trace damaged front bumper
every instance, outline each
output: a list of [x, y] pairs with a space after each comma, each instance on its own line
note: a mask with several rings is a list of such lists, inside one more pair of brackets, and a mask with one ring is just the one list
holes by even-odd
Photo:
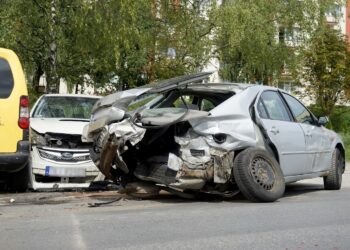
[[70, 149], [60, 148], [42, 147], [32, 146], [32, 150], [30, 160], [30, 170], [32, 175], [31, 182], [31, 188], [35, 190], [39, 189], [56, 188], [84, 188], [89, 187], [91, 181], [97, 180], [101, 180], [103, 177], [90, 158], [89, 151], [86, 149]]

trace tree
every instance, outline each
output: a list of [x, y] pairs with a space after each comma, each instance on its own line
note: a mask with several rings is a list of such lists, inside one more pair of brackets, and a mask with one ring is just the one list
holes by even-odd
[[324, 114], [329, 116], [332, 112], [336, 103], [343, 99], [350, 89], [350, 58], [349, 43], [348, 45], [345, 38], [339, 31], [332, 28], [326, 23], [323, 23], [314, 34], [307, 49], [304, 53], [304, 68], [302, 76], [305, 82], [304, 86], [307, 94], [313, 96], [316, 101], [316, 105], [319, 106]]
[[27, 74], [28, 78], [32, 80], [32, 84], [35, 89], [39, 84], [39, 80], [44, 75], [47, 83], [47, 92], [58, 92], [61, 75], [61, 64], [66, 58], [61, 46], [61, 42], [63, 38], [64, 22], [66, 19], [66, 5], [67, 1], [59, 0], [53, 0], [49, 1], [43, 0], [31, 0], [29, 1], [15, 0], [5, 1], [6, 19], [8, 32], [6, 34], [4, 41], [0, 46], [8, 47], [16, 51], [20, 58]]
[[39, 0], [27, 1], [14, 0], [12, 1], [5, 1], [6, 18], [8, 31], [5, 38], [5, 43], [0, 45], [14, 49], [21, 59], [27, 73], [30, 72], [36, 85], [38, 85], [40, 77], [45, 73], [47, 77], [48, 85], [52, 85], [56, 88], [58, 80], [56, 70], [57, 48], [55, 35], [56, 33], [56, 25], [55, 21], [57, 17], [57, 13], [56, 0], [48, 1]]
[[220, 73], [221, 77], [228, 80], [268, 84], [272, 84], [280, 79], [286, 66], [291, 74], [295, 73], [299, 64], [301, 51], [310, 34], [311, 34], [324, 10], [336, 2], [343, 2], [342, 0], [338, 1], [325, 0], [321, 1], [301, 1], [297, 0], [277, 1], [256, 0], [252, 1], [244, 0], [225, 0], [221, 7], [217, 9], [217, 30], [216, 45], [218, 54], [221, 64]]
[[208, 60], [210, 56], [211, 43], [209, 38], [213, 25], [205, 10], [197, 8], [209, 1], [201, 0], [190, 1], [186, 0], [147, 0], [143, 1], [132, 2], [128, 1], [120, 10], [121, 15], [115, 15], [115, 23], [119, 23], [118, 37], [116, 41], [117, 63], [117, 74], [123, 88], [137, 86], [157, 80], [201, 70]]
[[[58, 91], [60, 78], [66, 80], [69, 88], [79, 85], [83, 85], [87, 82], [96, 87], [102, 87], [106, 84], [114, 84], [117, 89], [139, 86], [156, 80], [200, 70], [209, 58], [210, 42], [209, 36], [213, 26], [205, 11], [200, 8], [208, 0], [140, 0], [136, 1], [122, 0], [96, 1], [80, 0], [5, 0], [0, 12], [6, 14], [7, 28], [0, 28], [0, 46], [4, 46], [14, 49], [21, 58], [28, 76], [32, 81], [34, 86], [38, 86], [40, 77], [45, 76], [47, 83], [47, 92]], [[6, 42], [3, 38], [6, 32]]]

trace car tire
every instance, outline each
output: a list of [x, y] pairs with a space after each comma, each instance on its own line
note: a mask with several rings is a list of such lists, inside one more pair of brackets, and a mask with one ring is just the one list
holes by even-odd
[[255, 148], [247, 148], [239, 153], [234, 159], [233, 172], [235, 181], [239, 189], [247, 199], [256, 202], [273, 202], [283, 196], [285, 189], [285, 182], [283, 174], [277, 161], [267, 152], [263, 150]]
[[331, 167], [330, 171], [328, 175], [323, 177], [325, 190], [339, 190], [341, 187], [342, 182], [343, 164], [343, 157], [339, 149], [337, 147], [333, 152], [332, 154]]
[[24, 192], [28, 190], [29, 184], [29, 166], [27, 163], [26, 166], [24, 168], [17, 172], [12, 174], [11, 184], [10, 186], [13, 191], [20, 192]]

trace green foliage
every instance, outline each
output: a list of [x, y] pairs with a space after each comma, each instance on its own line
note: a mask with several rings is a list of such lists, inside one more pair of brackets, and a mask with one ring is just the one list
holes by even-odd
[[41, 76], [45, 71], [49, 84], [50, 82], [50, 77], [56, 74], [53, 69], [52, 66], [50, 54], [50, 46], [53, 42], [52, 34], [56, 28], [52, 25], [50, 13], [50, 5], [49, 1], [40, 0], [34, 1], [29, 1], [13, 0], [11, 1], [5, 1], [5, 6], [3, 6], [6, 11], [6, 27], [8, 31], [5, 36], [5, 42], [0, 44], [0, 46], [10, 48], [16, 51], [19, 56], [28, 75], [36, 77], [37, 72]]
[[322, 24], [314, 34], [310, 41], [310, 46], [304, 53], [305, 60], [302, 76], [306, 83], [304, 85], [306, 93], [315, 99], [316, 103], [325, 115], [330, 115], [337, 102], [342, 100], [345, 96], [344, 90], [350, 91], [350, 53], [348, 49], [348, 45], [343, 35], [338, 31], [333, 29], [327, 24]]
[[[169, 78], [191, 72], [200, 70], [205, 64], [209, 58], [210, 42], [209, 35], [213, 26], [210, 22], [197, 8], [195, 3], [201, 5], [204, 0], [199, 0], [191, 2], [185, 0], [177, 1], [162, 0], [160, 1], [139, 1], [132, 4], [127, 4], [125, 8], [132, 8], [134, 15], [129, 15], [126, 21], [123, 17], [118, 23], [125, 23], [125, 29], [121, 29], [121, 35], [117, 41], [118, 46], [117, 57], [117, 73], [124, 88], [142, 85], [156, 80]], [[175, 54], [169, 55], [172, 50]], [[126, 16], [123, 13], [121, 17]]]
[[[71, 91], [76, 84], [83, 86], [85, 82], [92, 85], [96, 88], [113, 85], [113, 89], [123, 89], [143, 85], [154, 81], [201, 70], [212, 56], [218, 56], [221, 62], [220, 76], [228, 80], [275, 84], [281, 79], [287, 64], [289, 73], [297, 73], [305, 43], [312, 33], [321, 16], [330, 5], [336, 2], [343, 4], [344, 0], [302, 1], [298, 0], [278, 1], [254, 0], [224, 0], [222, 6], [217, 6], [215, 0], [117, 0], [99, 1], [77, 0], [2, 0], [0, 4], [0, 12], [2, 24], [0, 28], [0, 46], [14, 49], [23, 63], [29, 81], [36, 92], [40, 77], [45, 76], [49, 86], [48, 92], [58, 89], [58, 79], [65, 79]], [[299, 27], [297, 32], [292, 31], [294, 27]], [[293, 41], [286, 39], [289, 34]]]
[[[34, 86], [34, 92], [41, 76], [45, 75], [48, 85], [47, 92], [58, 91], [59, 79], [67, 80], [69, 89], [76, 84], [88, 83], [97, 88], [111, 83], [118, 89], [127, 88], [142, 85], [157, 80], [200, 70], [209, 58], [210, 42], [209, 35], [212, 29], [213, 25], [207, 17], [199, 8], [207, 0], [197, 0], [189, 2], [188, 0], [140, 0], [136, 1], [122, 0], [96, 1], [76, 0], [1, 0], [0, 13], [6, 24], [0, 27], [0, 46], [10, 48], [16, 51], [23, 63], [30, 83]], [[173, 55], [169, 56], [168, 51], [176, 51]]]
[[[332, 113], [329, 117], [330, 122], [327, 125], [327, 127], [336, 131], [336, 132], [343, 133], [350, 133], [350, 107], [348, 106], [335, 106]], [[325, 116], [326, 115], [321, 107], [316, 105], [312, 105], [308, 107], [316, 116], [317, 117]]]
[[241, 0], [226, 0], [221, 7], [217, 9], [216, 13], [218, 26], [217, 31], [216, 43], [218, 55], [221, 62], [220, 74], [224, 79], [236, 81], [270, 84], [277, 82], [283, 75], [284, 71], [287, 65], [289, 74], [295, 74], [300, 62], [300, 52], [308, 37], [317, 22], [321, 13], [337, 1], [301, 1], [297, 0], [279, 1], [275, 1], [257, 0], [253, 1]]

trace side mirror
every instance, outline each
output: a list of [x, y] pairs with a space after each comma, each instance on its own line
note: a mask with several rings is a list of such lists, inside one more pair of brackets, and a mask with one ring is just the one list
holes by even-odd
[[321, 116], [318, 120], [319, 125], [324, 126], [329, 122], [329, 118], [326, 116], [322, 117]]

